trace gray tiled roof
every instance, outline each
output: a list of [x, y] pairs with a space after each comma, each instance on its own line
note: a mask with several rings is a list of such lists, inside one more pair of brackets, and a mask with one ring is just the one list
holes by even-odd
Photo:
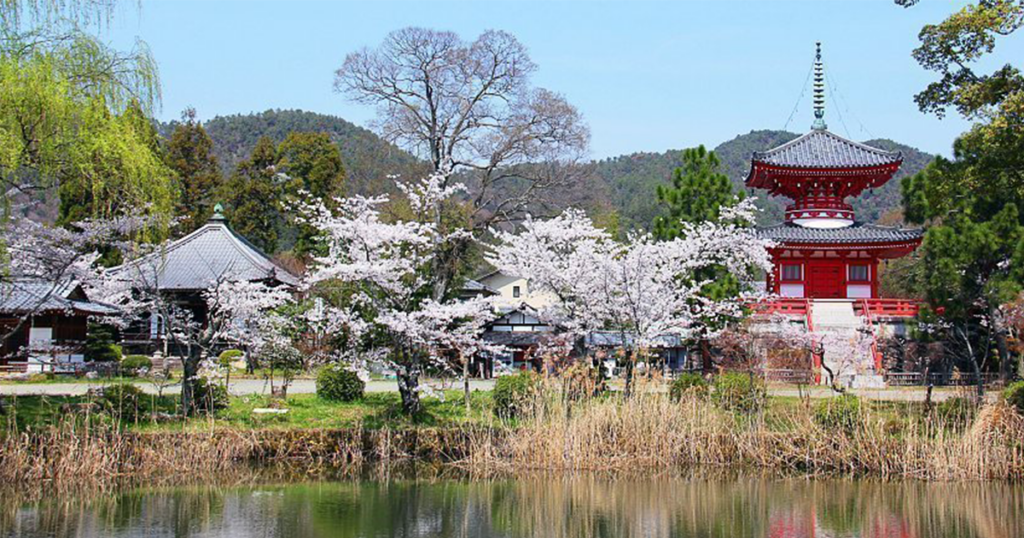
[[839, 168], [879, 166], [901, 162], [902, 158], [901, 152], [890, 152], [846, 139], [826, 130], [812, 130], [812, 131], [773, 149], [762, 152], [754, 152], [753, 161], [771, 165], [800, 168]]
[[141, 271], [143, 278], [156, 283], [160, 290], [199, 290], [206, 289], [223, 279], [256, 281], [261, 280], [274, 280], [290, 286], [298, 285], [299, 279], [273, 261], [256, 247], [234, 232], [222, 219], [212, 219], [194, 232], [149, 255], [121, 266], [120, 271], [132, 269]]
[[72, 311], [93, 315], [110, 315], [118, 312], [114, 306], [88, 301], [77, 282], [67, 281], [56, 284], [39, 280], [15, 280], [0, 283], [0, 313], [13, 315], [60, 311]]
[[462, 289], [463, 292], [472, 294], [477, 293], [486, 293], [492, 295], [497, 295], [501, 293], [496, 290], [476, 280], [469, 279], [463, 284]]
[[[607, 347], [619, 347], [623, 346], [623, 337], [621, 333], [614, 331], [594, 331], [587, 335], [586, 341], [588, 345]], [[662, 347], [682, 347], [682, 336], [673, 334], [666, 334], [656, 338], [657, 344]], [[625, 338], [626, 342], [632, 344], [634, 340], [634, 336], [626, 334]]]
[[482, 335], [483, 339], [488, 342], [496, 345], [507, 346], [528, 346], [537, 345], [550, 336], [552, 332], [544, 331], [537, 331], [533, 332], [527, 331], [485, 331]]
[[781, 242], [808, 243], [883, 243], [919, 240], [923, 235], [923, 229], [906, 229], [858, 223], [842, 228], [816, 228], [804, 227], [789, 223], [785, 223], [757, 229], [758, 238]]

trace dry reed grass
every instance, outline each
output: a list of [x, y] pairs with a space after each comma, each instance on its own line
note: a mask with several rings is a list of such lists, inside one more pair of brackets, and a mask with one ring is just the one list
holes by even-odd
[[284, 464], [305, 473], [332, 468], [375, 468], [381, 473], [397, 462], [415, 461], [454, 466], [479, 476], [536, 471], [580, 471], [647, 472], [688, 467], [756, 469], [808, 475], [848, 475], [935, 480], [1020, 479], [1024, 474], [1024, 418], [1002, 402], [982, 408], [971, 424], [945, 424], [937, 419], [892, 418], [867, 407], [853, 429], [829, 428], [815, 422], [811, 408], [794, 405], [781, 415], [762, 412], [744, 416], [719, 409], [705, 396], [691, 394], [675, 402], [664, 394], [641, 385], [629, 400], [615, 394], [592, 398], [572, 394], [548, 382], [532, 403], [527, 414], [513, 422], [450, 426], [444, 428], [263, 430], [219, 429], [140, 433], [72, 419], [50, 429], [0, 434], [0, 483], [14, 487], [94, 488], [127, 483], [171, 483], [225, 475], [242, 466]]
[[93, 489], [140, 483], [180, 484], [228, 476], [250, 466], [286, 465], [298, 473], [309, 474], [339, 468], [380, 471], [400, 462], [414, 461], [442, 463], [465, 459], [469, 442], [476, 435], [466, 428], [446, 428], [372, 429], [359, 427], [347, 429], [268, 430], [249, 430], [218, 428], [205, 431], [159, 432], [138, 433], [104, 425], [90, 425], [81, 421], [67, 420], [54, 427], [30, 432], [10, 432], [0, 437], [0, 484], [17, 488]]
[[1018, 479], [1024, 476], [1024, 419], [1012, 408], [1001, 402], [984, 407], [971, 424], [947, 423], [937, 417], [894, 419], [867, 406], [850, 430], [818, 424], [810, 407], [793, 406], [781, 417], [762, 412], [744, 416], [716, 408], [706, 396], [691, 394], [675, 402], [655, 391], [641, 391], [631, 399], [612, 397], [571, 403], [550, 390], [541, 392], [526, 417], [521, 418], [513, 435], [505, 435], [498, 429], [478, 430], [467, 459], [459, 463], [482, 473], [501, 473], [531, 470], [588, 471], [621, 471], [704, 466], [749, 468], [813, 475], [851, 475], [932, 480]]

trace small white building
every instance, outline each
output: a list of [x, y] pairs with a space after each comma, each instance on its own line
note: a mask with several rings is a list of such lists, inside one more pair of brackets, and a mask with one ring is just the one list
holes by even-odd
[[496, 302], [499, 307], [505, 309], [516, 308], [524, 304], [535, 309], [542, 309], [552, 304], [554, 298], [551, 294], [532, 290], [527, 279], [520, 277], [503, 273], [499, 271], [493, 271], [474, 280], [497, 292]]

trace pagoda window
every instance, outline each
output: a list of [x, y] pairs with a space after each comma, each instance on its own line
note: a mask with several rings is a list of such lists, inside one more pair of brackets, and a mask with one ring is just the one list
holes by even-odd
[[850, 264], [848, 270], [848, 281], [853, 282], [869, 282], [870, 278], [870, 273], [869, 266], [865, 264]]
[[784, 282], [798, 282], [803, 280], [802, 264], [783, 264], [781, 268], [781, 280]]

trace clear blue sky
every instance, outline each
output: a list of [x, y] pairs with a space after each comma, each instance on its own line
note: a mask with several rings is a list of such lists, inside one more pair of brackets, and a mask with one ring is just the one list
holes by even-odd
[[[922, 70], [909, 56], [925, 23], [938, 22], [964, 2], [925, 0], [912, 9], [899, 8], [891, 0], [754, 2], [702, 1], [600, 1], [571, 0], [540, 2], [456, 1], [452, 2], [328, 1], [309, 2], [143, 0], [141, 14], [131, 10], [118, 16], [106, 34], [111, 43], [125, 49], [138, 36], [149, 44], [160, 66], [164, 99], [160, 119], [175, 119], [186, 106], [195, 106], [201, 118], [279, 108], [295, 108], [337, 115], [365, 126], [373, 110], [350, 102], [332, 91], [333, 72], [349, 51], [378, 44], [389, 31], [411, 25], [453, 30], [469, 41], [485, 29], [503, 29], [516, 35], [528, 48], [539, 69], [534, 84], [562, 93], [583, 112], [592, 130], [591, 157], [600, 158], [638, 151], [661, 151], [703, 144], [711, 146], [753, 129], [782, 128], [793, 111], [812, 60], [814, 41], [823, 40], [825, 62], [844, 101], [830, 100], [826, 117], [832, 131], [854, 139], [889, 138], [945, 154], [966, 124], [955, 116], [941, 121], [918, 112], [911, 97], [935, 76]], [[991, 64], [1024, 59], [1024, 34], [1002, 40]], [[803, 133], [811, 123], [809, 89], [788, 129]]]

